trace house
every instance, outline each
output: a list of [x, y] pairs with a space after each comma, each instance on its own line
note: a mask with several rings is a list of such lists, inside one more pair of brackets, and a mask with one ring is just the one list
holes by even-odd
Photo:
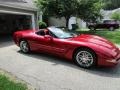
[[37, 28], [37, 9], [34, 4], [33, 1], [34, 0], [0, 0], [0, 34], [6, 33], [9, 34], [7, 33], [12, 33], [18, 30], [33, 29]]
[[118, 9], [110, 10], [102, 10], [101, 12], [103, 16], [104, 19], [111, 19], [112, 14], [116, 12], [120, 12], [120, 8], [116, 8]]
[[[66, 27], [66, 21], [64, 17], [60, 18], [50, 17], [48, 21], [49, 26], [55, 26], [62, 27]], [[72, 17], [69, 19], [69, 23], [68, 27], [71, 31], [72, 27], [72, 24], [76, 24], [77, 23], [80, 28], [86, 28], [86, 23], [82, 20], [80, 18]]]

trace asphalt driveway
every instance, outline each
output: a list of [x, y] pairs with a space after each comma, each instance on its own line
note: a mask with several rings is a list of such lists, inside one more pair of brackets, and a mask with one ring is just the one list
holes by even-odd
[[59, 58], [48, 55], [35, 53], [28, 54], [24, 54], [20, 52], [18, 47], [14, 45], [14, 44], [11, 40], [9, 41], [1, 43], [0, 41], [0, 68], [1, 68], [11, 73], [24, 80], [32, 85], [38, 89], [36, 90], [120, 90], [120, 63], [117, 67], [111, 68], [94, 68], [90, 70], [88, 70], [80, 68], [72, 63], [63, 59], [59, 59]]

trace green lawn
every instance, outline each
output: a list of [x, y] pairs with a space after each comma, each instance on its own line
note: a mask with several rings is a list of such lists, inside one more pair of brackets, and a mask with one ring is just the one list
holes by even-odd
[[119, 30], [115, 31], [111, 31], [105, 30], [100, 31], [100, 30], [95, 31], [81, 30], [79, 29], [75, 32], [82, 34], [88, 34], [97, 35], [105, 38], [113, 42], [113, 43], [120, 44], [120, 31]]
[[12, 80], [9, 80], [11, 79], [2, 74], [0, 74], [0, 90], [27, 90], [27, 85], [20, 83], [18, 83]]

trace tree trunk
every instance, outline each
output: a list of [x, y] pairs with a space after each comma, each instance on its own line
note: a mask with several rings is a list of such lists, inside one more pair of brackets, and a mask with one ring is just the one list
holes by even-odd
[[69, 21], [70, 17], [66, 17], [65, 20], [66, 18], [66, 26], [68, 29], [69, 23]]

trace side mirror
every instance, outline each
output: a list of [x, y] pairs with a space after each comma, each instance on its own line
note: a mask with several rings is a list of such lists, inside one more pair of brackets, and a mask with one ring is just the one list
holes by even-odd
[[49, 35], [45, 35], [44, 38], [50, 40], [52, 40], [52, 37]]

